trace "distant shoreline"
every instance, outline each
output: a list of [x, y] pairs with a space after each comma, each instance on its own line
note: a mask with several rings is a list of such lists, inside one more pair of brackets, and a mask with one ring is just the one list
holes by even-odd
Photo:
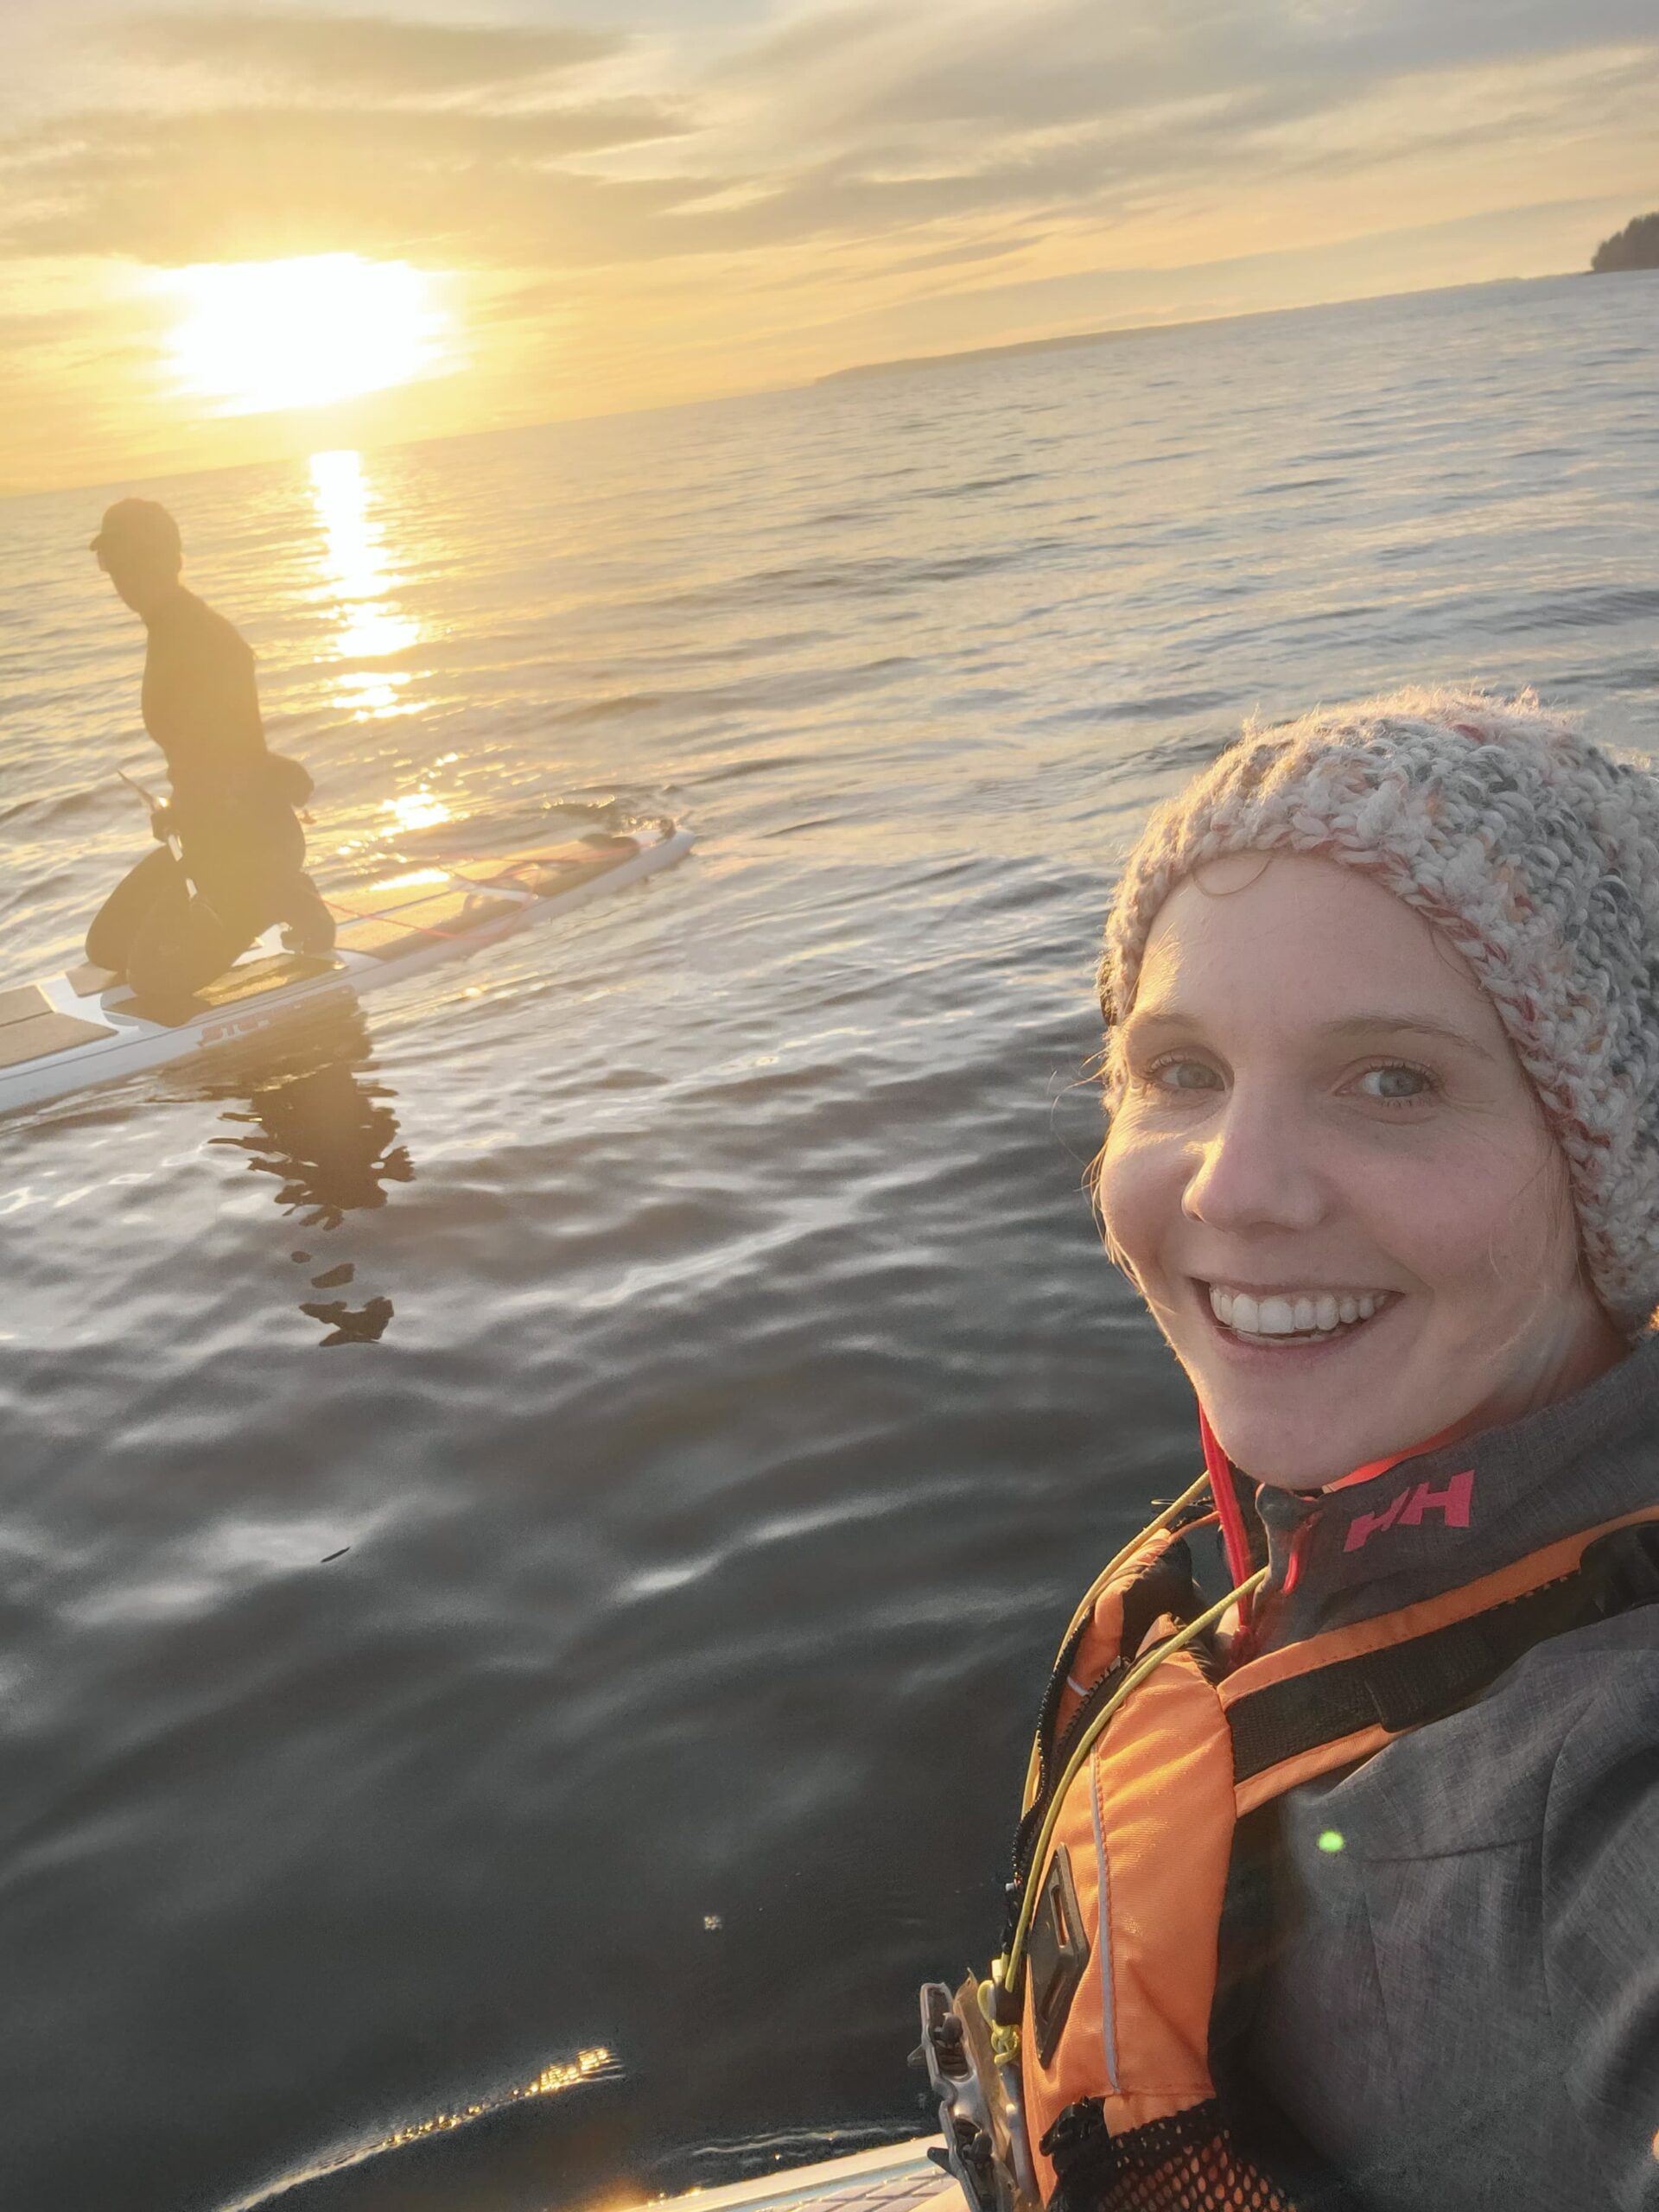
[[1588, 274], [1583, 270], [1560, 270], [1543, 276], [1492, 277], [1472, 283], [1428, 286], [1396, 293], [1357, 295], [1349, 298], [1276, 307], [1241, 309], [1230, 314], [1173, 318], [1165, 321], [1128, 324], [1023, 340], [962, 348], [939, 353], [906, 356], [852, 365], [821, 374], [804, 388], [971, 361], [980, 361], [1154, 336], [1168, 333], [1306, 313], [1320, 307], [1336, 308], [1376, 305], [1391, 299], [1414, 299], [1440, 291], [1470, 290], [1491, 286], [1554, 282], [1560, 277]]
[[957, 350], [948, 353], [902, 357], [853, 365], [822, 374], [812, 381], [818, 385], [856, 378], [885, 375], [954, 363], [1074, 348], [1116, 340], [1144, 338], [1175, 328], [1185, 328], [1244, 318], [1216, 316], [1157, 323], [1136, 324]]

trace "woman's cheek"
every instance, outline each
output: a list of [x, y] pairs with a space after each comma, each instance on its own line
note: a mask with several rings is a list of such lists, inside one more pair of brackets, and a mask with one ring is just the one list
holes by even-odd
[[1421, 1282], [1450, 1295], [1460, 1294], [1488, 1302], [1534, 1295], [1542, 1279], [1560, 1272], [1560, 1204], [1549, 1162], [1532, 1142], [1507, 1146], [1481, 1140], [1351, 1183], [1356, 1204], [1373, 1223], [1378, 1240]]
[[1179, 1166], [1173, 1148], [1137, 1136], [1130, 1114], [1121, 1112], [1108, 1136], [1096, 1182], [1096, 1196], [1109, 1249], [1145, 1284], [1156, 1280], [1160, 1244], [1179, 1211]]

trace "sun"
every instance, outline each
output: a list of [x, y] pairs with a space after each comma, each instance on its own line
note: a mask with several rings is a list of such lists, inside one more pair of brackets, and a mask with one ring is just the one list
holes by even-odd
[[404, 263], [374, 262], [353, 254], [337, 253], [261, 263], [203, 264], [168, 272], [161, 284], [182, 297], [188, 312], [170, 334], [170, 362], [184, 389], [218, 402], [217, 412], [232, 416], [317, 407], [404, 384], [442, 370], [448, 319], [437, 302], [430, 276]]

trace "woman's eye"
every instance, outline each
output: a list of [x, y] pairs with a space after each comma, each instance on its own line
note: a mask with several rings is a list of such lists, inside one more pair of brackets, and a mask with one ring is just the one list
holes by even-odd
[[1368, 1096], [1387, 1102], [1410, 1100], [1428, 1095], [1434, 1088], [1433, 1078], [1424, 1071], [1404, 1064], [1392, 1064], [1370, 1069], [1359, 1079], [1360, 1086]]
[[1151, 1080], [1157, 1088], [1167, 1091], [1200, 1091], [1221, 1089], [1221, 1079], [1214, 1070], [1203, 1063], [1190, 1059], [1174, 1059], [1158, 1064], [1151, 1071]]

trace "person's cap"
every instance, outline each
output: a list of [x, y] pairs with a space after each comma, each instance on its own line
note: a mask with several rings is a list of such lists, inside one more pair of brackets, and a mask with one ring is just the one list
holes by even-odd
[[178, 526], [169, 512], [156, 501], [130, 496], [115, 502], [105, 511], [99, 531], [90, 542], [90, 550], [99, 555], [123, 549], [153, 550], [182, 561], [181, 540]]
[[[1212, 858], [1244, 851], [1313, 855], [1356, 870], [1423, 915], [1457, 947], [1491, 998], [1567, 1161], [1589, 1275], [1608, 1313], [1634, 1336], [1659, 1307], [1659, 781], [1646, 763], [1610, 754], [1529, 693], [1508, 702], [1479, 692], [1420, 691], [1314, 713], [1280, 728], [1254, 723], [1184, 791], [1152, 817], [1128, 858], [1108, 921], [1100, 983], [1109, 1033], [1131, 1008], [1153, 921], [1173, 887]], [[1122, 1057], [1108, 1049], [1108, 1105], [1122, 1094]]]

